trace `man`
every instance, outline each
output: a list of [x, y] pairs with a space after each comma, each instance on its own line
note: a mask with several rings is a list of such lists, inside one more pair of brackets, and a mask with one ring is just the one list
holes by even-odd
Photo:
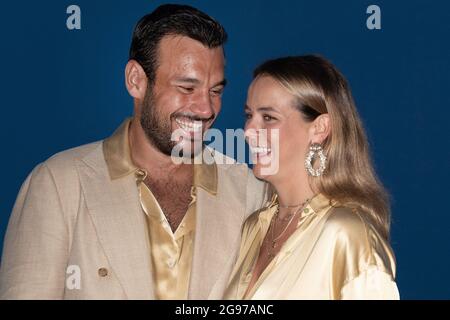
[[[222, 297], [238, 250], [241, 226], [248, 215], [260, 207], [264, 201], [262, 183], [255, 179], [245, 165], [213, 163], [190, 164], [174, 162], [172, 155], [175, 146], [183, 159], [195, 159], [209, 152], [213, 160], [225, 157], [202, 146], [203, 133], [212, 125], [221, 108], [221, 95], [225, 85], [223, 45], [227, 36], [222, 26], [205, 14], [189, 6], [164, 5], [140, 20], [134, 30], [129, 59], [125, 72], [127, 90], [134, 99], [134, 118], [126, 120], [114, 134], [105, 140], [59, 153], [36, 167], [21, 188], [9, 223], [0, 273], [0, 294], [3, 299], [216, 299]], [[172, 141], [173, 132], [178, 132], [176, 141]]]

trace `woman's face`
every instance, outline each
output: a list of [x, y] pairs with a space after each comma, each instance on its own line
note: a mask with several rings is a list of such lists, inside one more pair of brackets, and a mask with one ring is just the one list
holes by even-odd
[[245, 126], [246, 137], [249, 144], [254, 165], [253, 169], [255, 176], [272, 183], [284, 179], [289, 179], [304, 171], [304, 160], [311, 141], [311, 127], [314, 122], [308, 123], [301, 116], [300, 112], [294, 109], [295, 97], [291, 94], [275, 80], [268, 76], [262, 76], [255, 79], [249, 87], [245, 111], [247, 120]]

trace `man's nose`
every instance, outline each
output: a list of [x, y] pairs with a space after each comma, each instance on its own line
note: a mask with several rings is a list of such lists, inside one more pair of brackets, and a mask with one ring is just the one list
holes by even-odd
[[210, 96], [209, 92], [199, 92], [196, 96], [190, 108], [192, 112], [203, 119], [208, 119], [214, 116], [215, 114], [214, 108], [214, 104]]

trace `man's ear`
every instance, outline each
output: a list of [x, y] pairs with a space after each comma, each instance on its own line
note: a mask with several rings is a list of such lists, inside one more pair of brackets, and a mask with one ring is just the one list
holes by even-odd
[[326, 113], [322, 114], [315, 119], [312, 124], [310, 130], [310, 139], [311, 143], [315, 143], [322, 144], [322, 143], [329, 135], [331, 131], [330, 116]]
[[126, 87], [130, 95], [134, 98], [138, 100], [143, 100], [145, 96], [148, 81], [145, 72], [141, 66], [138, 62], [134, 60], [130, 60], [127, 64], [125, 70], [125, 81]]

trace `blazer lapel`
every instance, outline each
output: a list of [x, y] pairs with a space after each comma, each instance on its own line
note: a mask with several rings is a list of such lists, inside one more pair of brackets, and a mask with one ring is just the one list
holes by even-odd
[[[219, 175], [219, 191], [217, 195], [213, 195], [200, 188], [197, 191], [197, 220], [194, 253], [189, 292], [189, 299], [208, 299], [210, 293], [216, 283], [221, 279], [221, 283], [228, 280], [238, 250], [242, 223], [244, 219], [246, 195], [245, 188], [246, 175], [241, 175], [238, 177], [226, 177]], [[231, 179], [225, 183], [224, 179]]]
[[87, 206], [101, 244], [110, 263], [111, 267], [124, 289], [127, 299], [154, 299], [147, 225], [140, 204], [135, 178], [133, 174], [112, 181], [109, 176], [102, 149], [102, 143], [96, 150], [77, 162], [81, 184]]

